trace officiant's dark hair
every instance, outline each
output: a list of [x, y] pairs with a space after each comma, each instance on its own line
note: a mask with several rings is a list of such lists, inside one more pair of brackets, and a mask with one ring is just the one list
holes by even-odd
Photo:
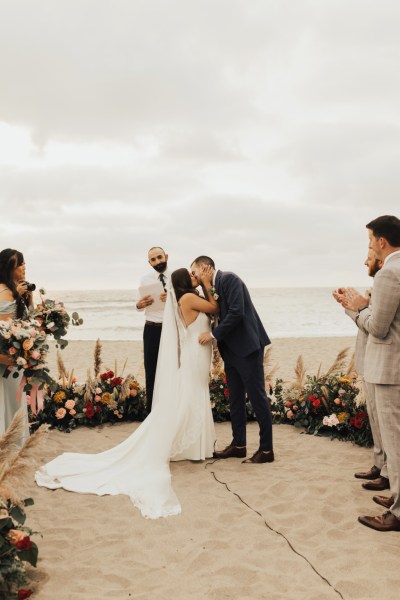
[[21, 296], [18, 292], [13, 277], [14, 269], [20, 266], [24, 263], [24, 258], [22, 253], [14, 249], [7, 248], [0, 252], [0, 282], [6, 285], [11, 291], [17, 306], [17, 318], [22, 318], [25, 312], [25, 305]]
[[198, 257], [191, 263], [194, 264], [203, 264], [212, 267], [214, 270], [215, 268], [215, 264], [212, 258], [211, 258], [207, 256], [203, 255]]
[[199, 296], [199, 293], [196, 289], [192, 287], [192, 282], [190, 274], [186, 268], [181, 268], [174, 271], [171, 276], [171, 281], [174, 288], [175, 293], [177, 301], [186, 293], [193, 293]]

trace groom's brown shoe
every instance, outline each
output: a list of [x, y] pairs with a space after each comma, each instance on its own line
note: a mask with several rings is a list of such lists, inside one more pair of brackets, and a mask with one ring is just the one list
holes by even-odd
[[386, 489], [390, 489], [390, 486], [389, 479], [382, 476], [373, 481], [369, 481], [365, 483], [361, 484], [364, 489], [375, 491], [382, 491]]
[[358, 521], [364, 525], [378, 531], [400, 531], [400, 520], [393, 514], [389, 511], [380, 516], [373, 517], [371, 516], [362, 516], [358, 517]]
[[255, 464], [264, 463], [270, 463], [274, 461], [274, 454], [272, 450], [270, 451], [264, 451], [260, 449], [259, 449], [253, 456], [246, 460], [242, 461], [244, 463], [257, 463]]
[[358, 472], [354, 474], [354, 477], [360, 479], [373, 480], [379, 478], [380, 474], [380, 469], [374, 465], [375, 466], [372, 466], [370, 470], [366, 472]]
[[215, 451], [213, 454], [213, 458], [220, 459], [224, 459], [234, 457], [238, 458], [242, 458], [246, 457], [247, 452], [245, 446], [239, 447], [232, 445], [228, 445], [224, 450], [220, 451]]
[[389, 497], [378, 495], [374, 496], [373, 497], [373, 501], [378, 504], [388, 509], [391, 507], [394, 501], [394, 497], [393, 495]]

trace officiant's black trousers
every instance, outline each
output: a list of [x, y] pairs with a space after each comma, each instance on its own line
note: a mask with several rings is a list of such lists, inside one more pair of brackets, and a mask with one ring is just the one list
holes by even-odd
[[264, 353], [263, 348], [245, 357], [236, 356], [224, 346], [223, 355], [230, 398], [230, 409], [233, 437], [232, 444], [236, 446], [246, 446], [246, 394], [254, 410], [260, 429], [260, 449], [266, 451], [273, 450], [272, 431], [272, 418], [269, 401], [265, 390], [264, 367], [263, 363]]
[[148, 412], [151, 412], [152, 404], [155, 376], [156, 372], [158, 355], [160, 343], [162, 327], [157, 324], [149, 324], [145, 323], [143, 334], [144, 358], [144, 363], [146, 383], [146, 396], [147, 402], [146, 407]]

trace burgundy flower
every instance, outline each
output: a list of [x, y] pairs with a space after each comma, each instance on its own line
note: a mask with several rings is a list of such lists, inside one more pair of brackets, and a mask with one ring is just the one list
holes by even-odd
[[32, 543], [29, 536], [25, 536], [23, 539], [17, 542], [16, 546], [18, 550], [30, 550]]
[[29, 589], [20, 588], [18, 592], [18, 599], [20, 600], [24, 600], [28, 598], [32, 595], [32, 591]]
[[118, 377], [114, 377], [116, 378], [111, 379], [110, 383], [112, 387], [123, 384], [122, 383], [122, 378]]
[[229, 390], [227, 387], [224, 391], [224, 393], [225, 397], [229, 397]]

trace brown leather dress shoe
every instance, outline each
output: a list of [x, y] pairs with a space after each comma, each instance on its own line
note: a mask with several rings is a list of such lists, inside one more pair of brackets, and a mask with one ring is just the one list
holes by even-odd
[[377, 479], [380, 475], [380, 469], [378, 468], [374, 465], [369, 471], [365, 472], [358, 472], [354, 474], [354, 477], [360, 479], [372, 480]]
[[358, 517], [358, 521], [364, 525], [378, 531], [400, 531], [400, 520], [394, 515], [389, 511], [380, 516], [373, 517], [367, 516], [362, 516]]
[[375, 491], [381, 491], [386, 489], [390, 489], [389, 479], [388, 479], [384, 477], [380, 477], [374, 481], [370, 481], [366, 483], [363, 483], [362, 486], [365, 489]]
[[259, 449], [253, 456], [246, 460], [242, 461], [244, 463], [270, 463], [274, 461], [274, 455], [273, 451], [264, 451]]
[[224, 459], [234, 457], [238, 458], [242, 458], [246, 457], [247, 452], [245, 447], [239, 447], [232, 445], [228, 445], [224, 450], [220, 451], [215, 451], [213, 454], [213, 458], [220, 459]]
[[394, 497], [393, 495], [389, 497], [378, 495], [374, 496], [373, 497], [373, 501], [382, 506], [388, 509], [391, 507], [394, 501]]

